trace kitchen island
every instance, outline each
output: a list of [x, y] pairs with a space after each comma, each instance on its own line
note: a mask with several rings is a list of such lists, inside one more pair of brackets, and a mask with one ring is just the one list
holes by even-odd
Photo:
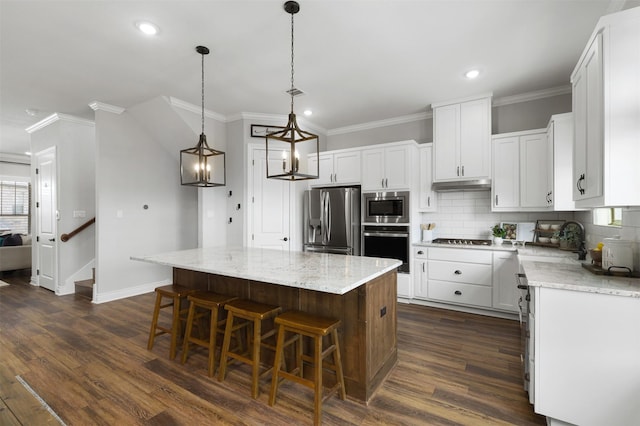
[[189, 287], [281, 306], [284, 311], [295, 309], [319, 315], [341, 319], [342, 323], [340, 334], [345, 384], [347, 395], [354, 399], [367, 402], [397, 361], [397, 316], [396, 303], [397, 267], [401, 265], [400, 260], [329, 254], [296, 252], [240, 247], [215, 247], [180, 251], [144, 256], [135, 256], [130, 259], [173, 267], [173, 283]]

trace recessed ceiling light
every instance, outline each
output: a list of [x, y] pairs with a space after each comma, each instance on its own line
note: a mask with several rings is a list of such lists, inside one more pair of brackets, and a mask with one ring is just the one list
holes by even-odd
[[304, 110], [304, 112], [303, 112], [305, 116], [311, 116], [313, 114], [312, 110], [306, 109], [308, 110]]
[[465, 73], [465, 77], [468, 79], [474, 79], [478, 77], [480, 73], [480, 71], [476, 69], [471, 69], [473, 70], [470, 70]]
[[154, 35], [158, 34], [159, 30], [159, 28], [154, 24], [150, 22], [146, 21], [139, 21], [134, 25], [142, 32], [147, 35]]
[[26, 114], [32, 117], [36, 116], [39, 112], [37, 109], [31, 108], [26, 108], [25, 111]]

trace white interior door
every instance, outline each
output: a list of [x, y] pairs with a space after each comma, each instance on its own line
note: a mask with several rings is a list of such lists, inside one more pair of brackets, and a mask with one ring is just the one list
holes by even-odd
[[55, 147], [36, 153], [36, 165], [37, 169], [36, 180], [36, 238], [37, 260], [37, 284], [52, 291], [56, 291], [57, 281], [57, 244], [56, 240], [57, 230], [57, 203], [56, 180], [56, 154]]
[[[290, 250], [290, 183], [283, 180], [266, 178], [266, 149], [253, 148], [251, 154], [250, 182], [251, 208], [250, 217], [251, 225], [249, 246], [255, 247]], [[270, 167], [276, 168], [282, 165], [282, 156], [272, 152], [270, 156]]]

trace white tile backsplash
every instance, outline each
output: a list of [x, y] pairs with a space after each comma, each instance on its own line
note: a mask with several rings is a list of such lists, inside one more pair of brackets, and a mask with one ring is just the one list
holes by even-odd
[[421, 213], [421, 223], [437, 223], [434, 232], [434, 238], [486, 239], [491, 237], [490, 228], [498, 222], [534, 222], [539, 219], [553, 220], [555, 219], [574, 220], [574, 212], [529, 212], [525, 213], [507, 212], [495, 213], [491, 211], [491, 191], [458, 191], [438, 193], [438, 213]]

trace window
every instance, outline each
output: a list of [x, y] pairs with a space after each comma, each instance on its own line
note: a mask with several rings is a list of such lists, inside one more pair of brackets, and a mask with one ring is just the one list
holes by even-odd
[[15, 233], [28, 234], [30, 229], [30, 212], [31, 186], [29, 182], [20, 182], [16, 181], [2, 180], [0, 183], [0, 230], [9, 230]]
[[622, 227], [622, 208], [598, 208], [593, 210], [593, 221], [595, 225], [607, 226]]

